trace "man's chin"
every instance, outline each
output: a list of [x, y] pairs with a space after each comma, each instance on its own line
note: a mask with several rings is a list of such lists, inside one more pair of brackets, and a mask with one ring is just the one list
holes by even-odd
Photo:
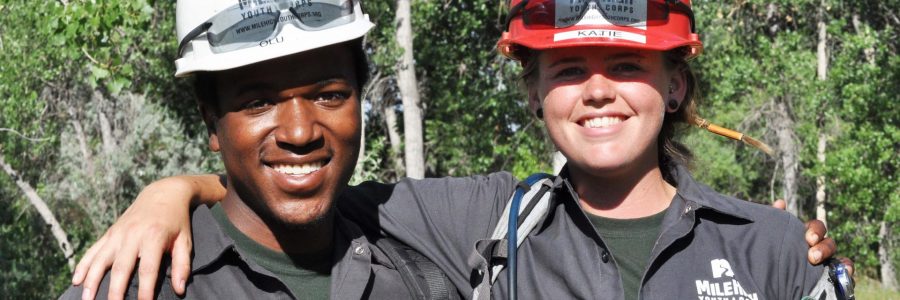
[[313, 205], [309, 206], [305, 205], [292, 209], [287, 209], [275, 214], [278, 216], [270, 216], [270, 221], [285, 229], [293, 231], [302, 231], [311, 230], [320, 227], [330, 218], [333, 213], [332, 205], [328, 205], [323, 207], [318, 205]]

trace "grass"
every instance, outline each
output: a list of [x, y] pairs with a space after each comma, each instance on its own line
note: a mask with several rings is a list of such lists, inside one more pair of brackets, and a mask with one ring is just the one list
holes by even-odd
[[900, 300], [900, 292], [895, 291], [893, 292], [882, 289], [879, 282], [875, 280], [867, 278], [857, 278], [855, 291], [856, 299], [865, 300]]

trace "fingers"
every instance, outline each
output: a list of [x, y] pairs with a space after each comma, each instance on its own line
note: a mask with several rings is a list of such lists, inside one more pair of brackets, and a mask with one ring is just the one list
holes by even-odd
[[836, 252], [836, 245], [833, 239], [826, 237], [827, 229], [824, 223], [819, 220], [810, 220], [805, 223], [806, 227], [805, 239], [810, 247], [811, 247], [808, 252], [808, 260], [811, 264], [816, 265], [823, 263], [833, 256]]
[[833, 239], [829, 238], [826, 238], [814, 246], [811, 247], [808, 253], [808, 259], [810, 263], [815, 265], [820, 264], [826, 261], [833, 256], [836, 252], [836, 245]]
[[[156, 285], [164, 249], [158, 246], [166, 242], [161, 237], [154, 239], [146, 239], [141, 247], [140, 258], [138, 273], [139, 280], [138, 289], [138, 299], [153, 299], [154, 291]], [[134, 258], [125, 257], [126, 260]]]
[[786, 204], [785, 200], [781, 199], [778, 199], [772, 203], [772, 206], [779, 209], [784, 210], [786, 209]]
[[73, 273], [72, 278], [72, 284], [76, 286], [81, 285], [84, 281], [87, 271], [90, 267], [97, 253], [102, 248], [105, 243], [107, 239], [107, 235], [105, 233], [99, 240], [88, 249], [79, 261]]
[[110, 283], [107, 297], [112, 300], [123, 299], [124, 295], [127, 290], [129, 282], [131, 278], [139, 251], [138, 247], [139, 243], [130, 238], [129, 240], [122, 244], [122, 248], [115, 255], [114, 262], [110, 271]]
[[185, 292], [185, 285], [191, 269], [190, 261], [191, 261], [192, 238], [189, 230], [177, 238], [173, 245], [172, 252], [172, 265], [171, 272], [172, 288], [177, 295], [183, 296]]
[[114, 259], [113, 250], [109, 247], [110, 242], [108, 240], [96, 253], [89, 266], [87, 265], [86, 276], [82, 284], [83, 291], [82, 296], [82, 300], [90, 300], [95, 298], [99, 286], [107, 270], [113, 263]]
[[823, 222], [819, 220], [811, 220], [806, 222], [806, 229], [807, 229], [805, 234], [806, 240], [809, 246], [813, 246], [822, 241], [823, 241], [825, 236], [826, 236], [827, 230]]
[[842, 264], [844, 264], [850, 276], [852, 277], [854, 272], [854, 264], [852, 260], [846, 257], [839, 257], [838, 260], [840, 260]]
[[805, 223], [807, 229], [805, 234], [805, 238], [809, 246], [811, 247], [808, 253], [808, 259], [811, 264], [820, 264], [835, 254], [836, 250], [836, 245], [832, 239], [826, 237], [827, 230], [823, 222], [816, 220], [811, 220]]

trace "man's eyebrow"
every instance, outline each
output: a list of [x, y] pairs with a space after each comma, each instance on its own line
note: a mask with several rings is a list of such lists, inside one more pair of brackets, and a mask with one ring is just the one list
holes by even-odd
[[580, 57], [565, 57], [563, 58], [555, 61], [547, 68], [552, 68], [559, 65], [569, 63], [575, 63], [584, 62], [585, 60], [584, 58]]
[[335, 77], [327, 79], [326, 79], [319, 81], [316, 83], [317, 87], [322, 88], [332, 84], [341, 83], [346, 83], [349, 81], [344, 78], [340, 77]]
[[242, 85], [237, 91], [236, 95], [242, 95], [251, 91], [255, 91], [271, 89], [271, 86], [262, 82], [258, 82], [249, 84], [245, 85]]

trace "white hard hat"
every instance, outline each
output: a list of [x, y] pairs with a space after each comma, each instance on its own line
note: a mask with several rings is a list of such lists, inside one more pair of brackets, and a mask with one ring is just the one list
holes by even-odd
[[[179, 47], [179, 57], [176, 61], [176, 76], [183, 77], [197, 71], [217, 71], [230, 69], [326, 46], [337, 44], [362, 37], [375, 25], [370, 22], [368, 15], [363, 13], [358, 0], [178, 0], [176, 11], [176, 28], [178, 39], [181, 43]], [[246, 46], [236, 50], [223, 51], [210, 44], [207, 31], [210, 27], [223, 29], [223, 36], [240, 30], [235, 24], [213, 24], [219, 20], [230, 20], [236, 22], [242, 22], [264, 13], [282, 10], [287, 11], [284, 6], [296, 8], [308, 5], [328, 5], [345, 8], [344, 12], [351, 13], [341, 18], [337, 26], [323, 26], [322, 30], [303, 29], [304, 24], [300, 24], [296, 16], [283, 14], [276, 20], [261, 25], [272, 25], [274, 32], [262, 40], [253, 40], [252, 45], [242, 41]], [[311, 11], [321, 17], [329, 12]], [[224, 13], [231, 16], [221, 17]]]

